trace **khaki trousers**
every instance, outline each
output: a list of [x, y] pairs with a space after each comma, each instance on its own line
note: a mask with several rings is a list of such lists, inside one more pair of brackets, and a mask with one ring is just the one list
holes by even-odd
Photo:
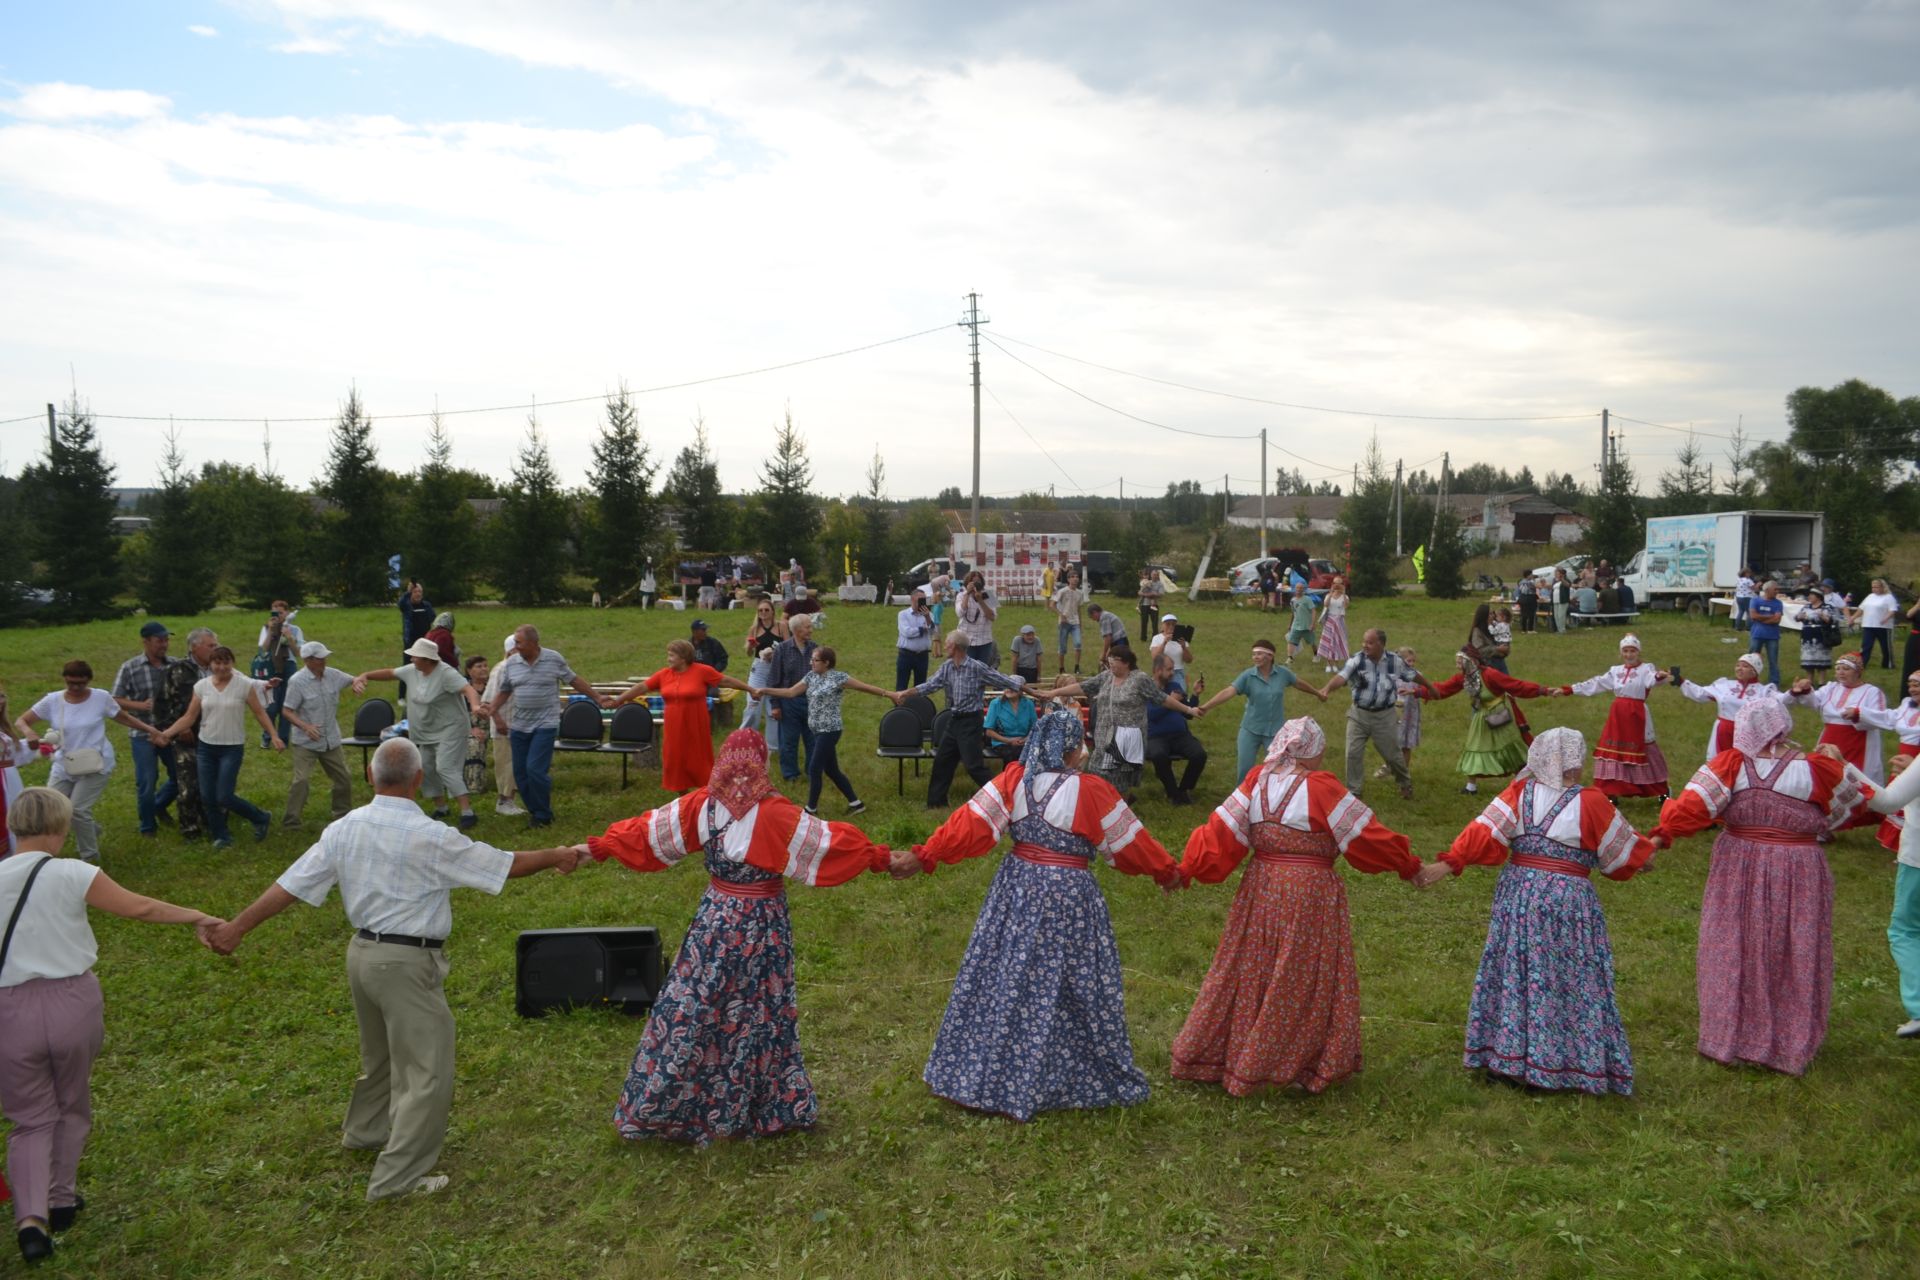
[[1393, 707], [1370, 711], [1356, 706], [1349, 709], [1347, 721], [1345, 778], [1347, 788], [1356, 798], [1361, 796], [1365, 777], [1364, 762], [1366, 744], [1371, 741], [1403, 791], [1411, 788], [1411, 779], [1398, 738], [1396, 713]]
[[512, 765], [510, 737], [502, 734], [491, 738], [491, 747], [496, 794], [499, 801], [512, 801], [517, 794]]
[[299, 824], [308, 799], [311, 776], [317, 764], [331, 781], [331, 818], [338, 821], [352, 809], [352, 792], [351, 779], [343, 747], [337, 746], [324, 751], [296, 745], [289, 748], [292, 759], [292, 778], [283, 820], [286, 825]]
[[348, 944], [347, 967], [359, 1031], [361, 1069], [355, 1083], [343, 1130], [343, 1145], [351, 1149], [380, 1151], [366, 1192], [369, 1201], [407, 1193], [437, 1162], [444, 1144], [454, 1085], [454, 1020], [443, 993], [448, 961], [443, 950], [368, 941], [357, 936]]

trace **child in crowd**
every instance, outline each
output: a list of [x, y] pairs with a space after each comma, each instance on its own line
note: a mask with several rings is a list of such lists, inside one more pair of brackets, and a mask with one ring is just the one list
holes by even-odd
[[1494, 608], [1490, 616], [1488, 630], [1490, 636], [1501, 649], [1497, 655], [1487, 660], [1486, 665], [1491, 666], [1505, 674], [1509, 674], [1506, 655], [1510, 650], [1513, 635], [1511, 609], [1503, 604]]
[[[1409, 681], [1399, 681], [1397, 687], [1397, 700], [1399, 711], [1397, 738], [1408, 767], [1411, 771], [1414, 750], [1421, 744], [1421, 707], [1424, 699], [1419, 695], [1420, 685]], [[1404, 646], [1395, 651], [1410, 669], [1417, 669], [1417, 656], [1414, 647]], [[1383, 779], [1390, 776], [1390, 770], [1383, 765], [1376, 769], [1374, 776]]]

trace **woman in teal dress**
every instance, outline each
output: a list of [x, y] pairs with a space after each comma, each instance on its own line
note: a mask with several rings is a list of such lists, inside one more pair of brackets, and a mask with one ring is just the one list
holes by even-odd
[[1462, 790], [1468, 794], [1478, 793], [1478, 778], [1503, 779], [1521, 770], [1527, 762], [1527, 745], [1511, 699], [1558, 695], [1558, 689], [1515, 678], [1483, 664], [1471, 647], [1463, 647], [1456, 655], [1457, 675], [1433, 686], [1431, 692], [1417, 691], [1419, 696], [1442, 699], [1464, 691], [1469, 695], [1469, 724], [1457, 769], [1467, 780]]
[[1260, 639], [1253, 643], [1251, 651], [1253, 665], [1199, 708], [1202, 714], [1237, 695], [1247, 697], [1247, 703], [1237, 740], [1237, 765], [1236, 780], [1244, 778], [1254, 765], [1263, 763], [1267, 747], [1286, 720], [1284, 697], [1288, 687], [1296, 686], [1326, 702], [1326, 691], [1298, 678], [1288, 666], [1276, 666], [1276, 650], [1272, 640]]

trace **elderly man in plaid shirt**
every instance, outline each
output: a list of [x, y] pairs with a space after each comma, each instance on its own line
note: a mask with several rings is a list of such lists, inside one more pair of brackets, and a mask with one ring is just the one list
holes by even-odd
[[946, 636], [947, 660], [923, 683], [890, 695], [898, 706], [913, 694], [929, 694], [936, 689], [945, 689], [950, 714], [945, 734], [937, 745], [930, 773], [926, 805], [930, 808], [946, 808], [948, 793], [956, 766], [963, 765], [977, 786], [984, 786], [992, 776], [983, 760], [984, 686], [1020, 691], [1027, 686], [1023, 678], [1002, 673], [969, 656], [968, 634], [956, 629]]
[[[140, 629], [142, 652], [121, 665], [110, 692], [122, 710], [155, 720], [157, 711], [163, 711], [166, 698], [166, 674], [173, 661], [168, 658], [170, 631], [162, 622], [149, 620]], [[146, 733], [136, 730], [129, 735], [135, 770], [138, 829], [140, 836], [154, 837], [159, 819], [173, 820], [166, 812], [179, 791], [172, 749], [154, 744]], [[158, 773], [163, 766], [168, 776], [164, 787], [158, 787]]]

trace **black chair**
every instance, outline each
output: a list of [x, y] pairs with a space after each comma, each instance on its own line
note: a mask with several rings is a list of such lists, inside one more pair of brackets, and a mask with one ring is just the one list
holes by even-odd
[[650, 711], [644, 703], [629, 703], [616, 710], [608, 727], [608, 741], [598, 747], [599, 752], [619, 754], [622, 762], [622, 790], [628, 786], [628, 761], [630, 757], [653, 750], [654, 726]]
[[918, 719], [924, 736], [930, 741], [937, 710], [934, 701], [930, 696], [923, 694], [912, 694], [901, 705], [912, 712]]
[[935, 717], [928, 736], [928, 745], [930, 753], [937, 752], [939, 746], [946, 735], [953, 714], [950, 708], [940, 711]]
[[902, 707], [887, 711], [879, 724], [877, 757], [897, 760], [898, 793], [904, 797], [904, 768], [907, 761], [914, 761], [917, 778], [919, 761], [932, 758], [933, 753], [925, 744], [919, 719], [912, 710]]
[[343, 746], [357, 746], [363, 750], [363, 775], [370, 757], [370, 753], [383, 741], [381, 734], [396, 722], [394, 704], [383, 698], [376, 697], [367, 700], [357, 709], [353, 725], [353, 735], [343, 740]]
[[605, 722], [598, 704], [591, 701], [580, 700], [569, 702], [563, 711], [555, 744], [555, 751], [594, 752], [600, 750], [605, 730]]

